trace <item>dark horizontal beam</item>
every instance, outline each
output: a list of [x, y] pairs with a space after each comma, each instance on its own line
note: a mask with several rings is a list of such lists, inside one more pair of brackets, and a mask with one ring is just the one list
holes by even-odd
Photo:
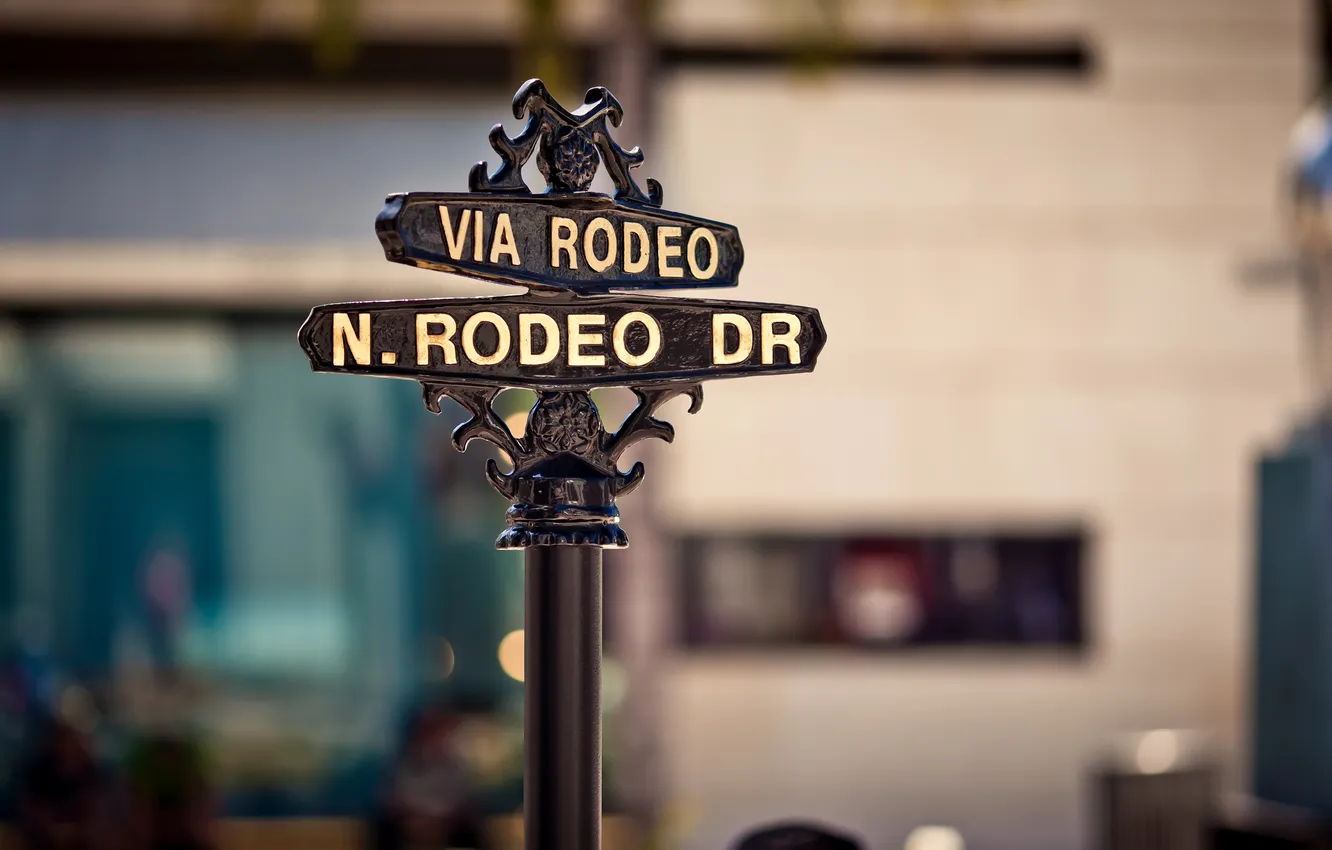
[[[271, 39], [237, 40], [221, 37], [114, 37], [94, 35], [58, 36], [0, 33], [0, 89], [113, 91], [117, 89], [276, 86], [327, 88], [428, 87], [432, 90], [510, 88], [523, 79], [521, 51], [509, 44], [476, 42], [438, 45], [369, 43], [359, 45], [345, 66], [333, 71], [320, 67], [313, 42]], [[568, 52], [576, 80], [588, 77], [591, 68], [591, 51], [575, 49]]]
[[[346, 64], [336, 71], [320, 68], [313, 43], [290, 39], [234, 40], [219, 36], [168, 37], [0, 33], [0, 90], [90, 91], [262, 86], [329, 89], [422, 88], [430, 91], [508, 89], [531, 75], [520, 46], [505, 42], [414, 43], [362, 42]], [[663, 71], [696, 68], [719, 70], [791, 69], [814, 62], [829, 67], [914, 72], [967, 70], [986, 73], [1016, 73], [1084, 77], [1094, 72], [1092, 53], [1083, 41], [1070, 41], [929, 46], [915, 43], [892, 45], [854, 45], [814, 50], [799, 47], [667, 43], [658, 46], [658, 68]], [[566, 50], [570, 79], [587, 86], [595, 75], [597, 51], [586, 43]]]
[[722, 70], [744, 70], [760, 68], [789, 68], [822, 63], [828, 67], [911, 72], [958, 71], [1023, 73], [1081, 77], [1095, 72], [1092, 52], [1082, 40], [1070, 39], [1057, 41], [1009, 42], [986, 44], [925, 44], [914, 42], [896, 44], [789, 47], [775, 46], [663, 45], [660, 59], [665, 67], [683, 67]]

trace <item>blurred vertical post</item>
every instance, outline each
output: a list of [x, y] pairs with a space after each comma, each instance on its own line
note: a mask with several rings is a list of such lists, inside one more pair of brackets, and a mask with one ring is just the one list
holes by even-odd
[[634, 144], [642, 144], [647, 137], [652, 121], [651, 89], [655, 63], [655, 48], [652, 23], [656, 0], [620, 0], [609, 4], [602, 74], [603, 82], [617, 97], [625, 108], [619, 135]]
[[570, 59], [563, 35], [561, 11], [562, 6], [559, 0], [524, 0], [526, 11], [526, 26], [524, 36], [522, 59], [523, 67], [518, 75], [520, 79], [536, 77], [542, 79], [551, 91], [558, 93], [568, 93], [570, 82], [569, 66]]
[[[639, 489], [638, 505], [625, 523], [635, 545], [610, 555], [610, 566], [616, 573], [607, 615], [612, 618], [616, 642], [610, 651], [624, 674], [626, 687], [616, 742], [624, 769], [617, 774], [615, 789], [626, 812], [649, 824], [655, 817], [661, 793], [657, 779], [657, 718], [656, 665], [663, 639], [663, 616], [669, 605], [668, 561], [664, 556], [665, 541], [655, 517], [655, 481]], [[635, 146], [649, 147], [654, 113], [653, 81], [656, 61], [653, 20], [657, 0], [618, 0], [609, 4], [600, 82], [614, 92], [625, 109], [619, 136]], [[661, 447], [641, 442], [637, 450], [645, 462]]]

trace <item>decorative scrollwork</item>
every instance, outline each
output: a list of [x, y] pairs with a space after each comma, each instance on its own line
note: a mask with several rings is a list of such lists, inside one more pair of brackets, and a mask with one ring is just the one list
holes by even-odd
[[472, 192], [531, 192], [521, 175], [522, 166], [537, 152], [539, 169], [548, 183], [548, 192], [586, 192], [596, 172], [598, 160], [604, 164], [616, 188], [615, 201], [661, 206], [664, 193], [658, 180], [648, 179], [646, 194], [635, 182], [629, 171], [644, 162], [644, 155], [637, 146], [625, 151], [611, 136], [609, 127], [618, 127], [623, 120], [623, 109], [615, 97], [604, 87], [588, 88], [583, 105], [571, 113], [555, 100], [541, 80], [532, 78], [521, 86], [513, 99], [513, 113], [516, 118], [528, 117], [524, 130], [511, 139], [499, 123], [490, 130], [489, 141], [502, 160], [494, 173], [488, 173], [486, 161], [478, 162], [469, 173], [469, 187]]
[[527, 430], [522, 438], [514, 436], [504, 421], [495, 414], [491, 405], [501, 390], [497, 388], [444, 383], [424, 383], [423, 392], [427, 408], [438, 415], [442, 398], [453, 398], [470, 416], [453, 431], [454, 448], [463, 452], [472, 440], [481, 439], [501, 449], [513, 465], [511, 472], [503, 473], [493, 459], [487, 462], [487, 476], [494, 488], [508, 499], [516, 498], [519, 481], [537, 474], [551, 475], [551, 463], [563, 456], [571, 460], [563, 469], [583, 469], [589, 476], [609, 479], [613, 496], [629, 493], [640, 483], [646, 470], [639, 461], [626, 473], [618, 469], [618, 459], [632, 445], [650, 437], [672, 442], [675, 432], [672, 425], [654, 417], [661, 406], [674, 397], [685, 394], [692, 400], [688, 412], [692, 414], [702, 408], [702, 384], [684, 384], [630, 388], [639, 402], [614, 434], [605, 430], [596, 407], [586, 390], [542, 392], [529, 414]]
[[689, 414], [695, 414], [700, 410], [703, 402], [703, 392], [701, 383], [694, 384], [630, 388], [639, 401], [614, 435], [605, 435], [603, 442], [603, 452], [611, 467], [616, 470], [618, 478], [617, 493], [630, 493], [642, 480], [645, 470], [642, 462], [636, 462], [628, 473], [618, 473], [618, 459], [630, 446], [642, 440], [656, 437], [668, 443], [673, 441], [675, 432], [672, 425], [654, 417], [655, 412], [670, 399], [680, 395], [687, 395], [690, 399]]

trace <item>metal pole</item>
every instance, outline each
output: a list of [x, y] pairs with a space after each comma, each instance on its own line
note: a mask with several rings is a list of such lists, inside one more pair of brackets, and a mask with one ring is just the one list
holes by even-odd
[[599, 850], [601, 837], [601, 758], [602, 550], [594, 545], [534, 546], [525, 550], [525, 775], [524, 796], [525, 850]]

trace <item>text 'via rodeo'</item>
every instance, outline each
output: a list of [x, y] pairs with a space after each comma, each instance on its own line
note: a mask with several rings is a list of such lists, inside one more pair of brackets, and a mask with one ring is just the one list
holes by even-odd
[[[580, 221], [566, 216], [548, 216], [548, 227], [541, 230], [549, 235], [549, 250], [541, 254], [549, 259], [549, 271], [555, 272], [563, 268], [578, 271], [581, 262], [596, 273], [604, 272], [615, 267], [627, 274], [643, 273], [653, 264], [655, 247], [655, 272], [661, 278], [685, 278], [685, 263], [691, 278], [700, 281], [710, 280], [718, 272], [719, 246], [716, 235], [707, 227], [693, 227], [685, 239], [682, 226], [657, 225], [651, 235], [643, 223], [625, 220], [618, 229], [606, 216], [592, 217], [580, 231]], [[463, 208], [455, 213], [446, 205], [439, 205], [438, 210], [444, 244], [451, 259], [462, 260], [470, 253], [472, 261], [523, 266], [510, 213], [498, 212], [493, 227], [487, 228], [485, 209]]]

